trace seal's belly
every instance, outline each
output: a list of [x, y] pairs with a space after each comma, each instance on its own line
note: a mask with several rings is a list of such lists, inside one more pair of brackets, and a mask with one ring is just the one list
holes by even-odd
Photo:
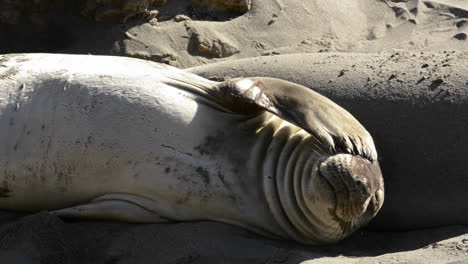
[[255, 124], [249, 127], [239, 122], [242, 117], [223, 112], [203, 103], [204, 99], [182, 90], [160, 83], [144, 88], [119, 84], [118, 89], [109, 85], [102, 87], [82, 80], [74, 81], [58, 79], [27, 84], [20, 91], [13, 89], [2, 95], [8, 102], [0, 106], [0, 207], [5, 209], [26, 210], [55, 209], [83, 203], [105, 194], [114, 193], [129, 193], [150, 198], [157, 196], [176, 204], [183, 204], [188, 207], [211, 201], [206, 210], [217, 210], [217, 200], [221, 201], [218, 206], [226, 209], [226, 201], [231, 201], [233, 207], [243, 206], [245, 196], [238, 190], [243, 187], [242, 177], [252, 177], [251, 173], [245, 165], [248, 158], [248, 149], [252, 142], [244, 135], [255, 133]]

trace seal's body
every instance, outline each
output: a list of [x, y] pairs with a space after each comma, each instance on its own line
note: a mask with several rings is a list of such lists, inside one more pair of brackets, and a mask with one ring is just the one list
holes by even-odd
[[[376, 214], [383, 202], [383, 185], [372, 140], [353, 118], [350, 122], [351, 131], [361, 133], [357, 138], [345, 133], [349, 140], [333, 136], [333, 128], [319, 118], [328, 115], [343, 115], [347, 120], [351, 115], [315, 93], [309, 98], [330, 106], [326, 113], [318, 113], [313, 125], [306, 110], [305, 117], [298, 114], [305, 108], [296, 102], [282, 101], [286, 95], [276, 92], [284, 81], [273, 79], [242, 79], [219, 83], [164, 65], [127, 58], [96, 56], [32, 54], [0, 56], [0, 191], [0, 208], [25, 211], [51, 210], [61, 216], [112, 219], [134, 222], [158, 222], [209, 219], [235, 224], [260, 232], [265, 232], [307, 243], [330, 243], [345, 237]], [[320, 129], [332, 135], [327, 138]]]

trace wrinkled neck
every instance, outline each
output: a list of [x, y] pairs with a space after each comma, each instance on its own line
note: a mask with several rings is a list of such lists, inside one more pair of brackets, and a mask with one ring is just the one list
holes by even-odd
[[336, 236], [326, 231], [336, 232], [336, 223], [325, 220], [314, 211], [314, 197], [309, 197], [311, 192], [305, 189], [311, 187], [313, 177], [317, 174], [317, 165], [331, 154], [320, 147], [320, 143], [305, 131], [275, 116], [271, 116], [262, 128], [257, 132], [263, 140], [262, 147], [264, 154], [259, 156], [263, 157], [259, 164], [264, 164], [260, 168], [259, 174], [263, 179], [263, 192], [273, 219], [282, 231], [272, 230], [272, 232], [284, 237], [310, 244], [331, 242], [336, 241]]

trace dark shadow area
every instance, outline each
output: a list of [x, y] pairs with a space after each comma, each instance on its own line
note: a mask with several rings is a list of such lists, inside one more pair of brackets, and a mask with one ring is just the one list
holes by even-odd
[[2, 0], [0, 3], [1, 12], [0, 25], [0, 53], [40, 52], [56, 52], [61, 49], [68, 47], [72, 44], [72, 34], [67, 22], [69, 18], [75, 16], [74, 12], [75, 6], [72, 4], [66, 6], [62, 5], [55, 5], [50, 1], [46, 1], [44, 5], [38, 4], [28, 3], [24, 1], [16, 3], [15, 2]]
[[157, 258], [159, 263], [266, 263], [294, 263], [324, 257], [345, 256], [358, 257], [377, 256], [383, 254], [420, 249], [424, 247], [438, 247], [438, 241], [468, 233], [468, 226], [455, 226], [403, 232], [384, 232], [362, 231], [337, 244], [320, 246], [308, 246], [289, 241], [271, 239], [249, 232], [237, 227], [220, 223], [203, 221], [195, 222], [153, 224], [131, 224], [119, 222], [99, 221], [82, 221], [61, 219], [44, 212], [33, 214], [23, 214], [0, 211], [0, 259], [22, 260], [26, 258], [39, 260], [45, 263], [151, 263]]
[[178, 15], [184, 15], [188, 17], [193, 20], [202, 21], [228, 21], [243, 15], [245, 13], [237, 12], [230, 12], [226, 11], [218, 10], [212, 8], [194, 5], [191, 0], [179, 0], [177, 1], [169, 1], [164, 5], [158, 8], [159, 13], [158, 20], [163, 21], [173, 18]]
[[462, 201], [468, 201], [468, 193], [465, 189], [468, 185], [468, 169], [465, 165], [468, 154], [468, 148], [463, 147], [466, 143], [464, 136], [468, 130], [468, 112], [464, 101], [448, 103], [434, 101], [425, 103], [422, 98], [416, 103], [394, 101], [390, 102], [380, 98], [350, 100], [330, 95], [330, 97], [355, 115], [366, 127], [373, 136], [378, 150], [380, 162], [385, 181], [386, 192], [384, 205], [379, 213], [369, 226], [378, 228], [384, 226], [388, 230], [391, 225], [394, 230], [434, 227], [453, 224], [465, 225], [468, 218], [468, 204]]
[[4, 54], [9, 53], [59, 53], [82, 54], [107, 55], [116, 53], [119, 54], [118, 49], [114, 49], [115, 43], [120, 40], [125, 38], [126, 25], [115, 25], [108, 23], [101, 23], [97, 24], [78, 17], [69, 17], [66, 22], [60, 21], [56, 21], [52, 22], [45, 27], [30, 24], [14, 25], [0, 25], [0, 53]]
[[110, 54], [114, 53], [114, 43], [121, 39], [125, 39], [125, 31], [136, 23], [141, 23], [141, 19], [131, 19], [125, 24], [110, 22], [96, 22], [88, 18], [82, 17], [78, 12], [75, 6], [70, 1], [70, 4], [55, 8], [45, 12], [32, 14], [32, 18], [24, 14], [14, 23], [5, 23], [5, 20], [0, 21], [0, 53], [21, 53], [34, 52], [88, 54]]
[[24, 216], [28, 215], [28, 213], [16, 212], [14, 211], [0, 210], [0, 226], [19, 219]]
[[12, 25], [0, 25], [0, 53], [12, 53], [35, 52], [56, 52], [70, 46], [72, 42], [71, 40], [72, 36], [65, 27], [55, 23], [51, 23], [45, 28], [35, 25], [30, 24]]

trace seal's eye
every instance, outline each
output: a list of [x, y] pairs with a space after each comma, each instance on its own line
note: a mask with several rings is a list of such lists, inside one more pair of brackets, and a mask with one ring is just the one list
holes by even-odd
[[[335, 191], [336, 199], [336, 215], [340, 218], [349, 221], [361, 217], [366, 213], [364, 217], [373, 217], [382, 206], [383, 198], [383, 180], [380, 168], [377, 162], [372, 162], [359, 156], [347, 154], [337, 154], [326, 159], [320, 166], [320, 174], [325, 178]], [[368, 215], [368, 208], [373, 213]]]

